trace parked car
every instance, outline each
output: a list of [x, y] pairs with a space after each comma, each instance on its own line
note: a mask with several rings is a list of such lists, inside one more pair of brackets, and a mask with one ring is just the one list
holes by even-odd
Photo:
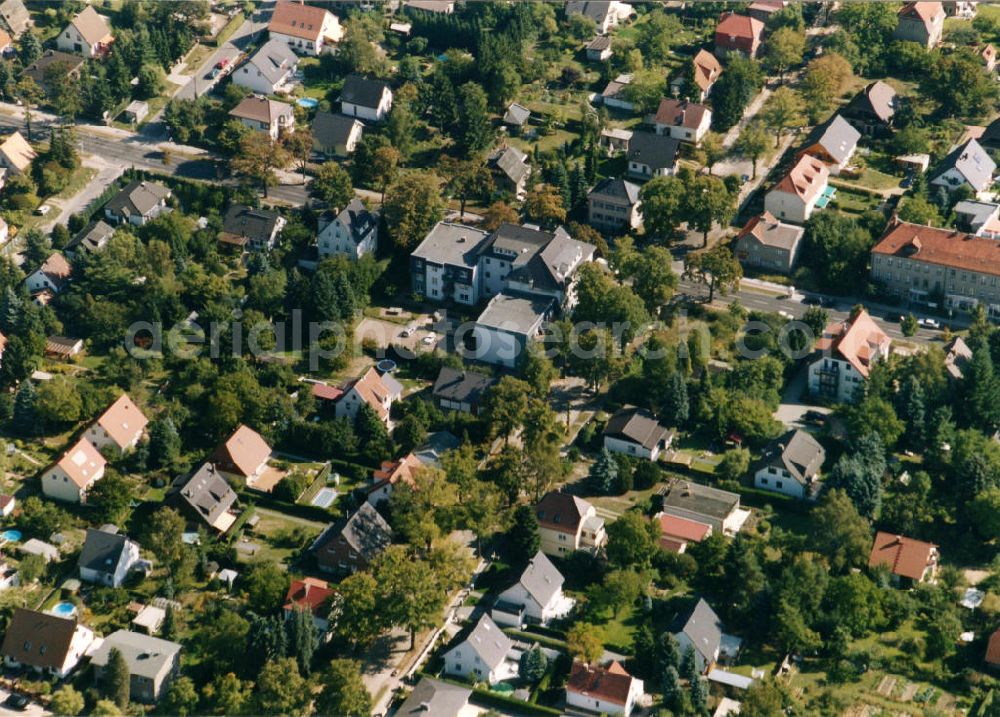
[[803, 420], [807, 422], [819, 424], [825, 423], [826, 415], [819, 411], [815, 410], [808, 410], [803, 415]]
[[4, 706], [17, 711], [24, 711], [30, 703], [30, 701], [28, 697], [22, 694], [12, 692], [3, 703]]
[[822, 301], [819, 297], [815, 296], [807, 296], [802, 299], [802, 304], [810, 306], [817, 306], [821, 305]]
[[901, 323], [904, 321], [905, 317], [902, 313], [890, 313], [885, 316], [885, 320], [891, 322], [897, 323]]
[[933, 329], [940, 329], [941, 327], [940, 322], [932, 318], [927, 317], [919, 319], [919, 325], [924, 328]]
[[42, 216], [47, 215], [52, 209], [51, 205], [46, 204], [42, 204], [35, 210], [35, 214]]

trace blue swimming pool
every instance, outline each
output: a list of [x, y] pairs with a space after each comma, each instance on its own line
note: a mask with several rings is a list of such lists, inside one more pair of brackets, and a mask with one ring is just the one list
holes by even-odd
[[51, 611], [53, 615], [65, 618], [72, 617], [76, 612], [76, 606], [72, 603], [65, 601], [63, 601], [56, 604]]
[[305, 97], [297, 100], [297, 104], [300, 106], [308, 109], [312, 109], [317, 107], [319, 103], [318, 99], [313, 98]]
[[22, 535], [21, 531], [11, 529], [3, 531], [0, 535], [0, 538], [7, 542], [18, 542], [22, 539]]

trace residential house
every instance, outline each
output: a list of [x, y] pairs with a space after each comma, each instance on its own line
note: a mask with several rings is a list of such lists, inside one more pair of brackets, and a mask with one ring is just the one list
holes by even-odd
[[16, 506], [17, 501], [15, 495], [5, 494], [0, 494], [0, 517], [9, 517], [13, 512]]
[[830, 174], [829, 170], [824, 162], [808, 155], [802, 155], [795, 164], [765, 195], [765, 210], [776, 218], [803, 225], [816, 209], [824, 209], [834, 193], [828, 182]]
[[471, 717], [467, 713], [472, 689], [423, 676], [408, 696], [395, 712], [396, 717]]
[[355, 261], [368, 254], [374, 254], [377, 249], [378, 239], [378, 215], [368, 210], [358, 198], [352, 198], [340, 212], [326, 211], [319, 217], [317, 242], [318, 252], [321, 259], [333, 256], [344, 256]]
[[499, 190], [510, 193], [519, 200], [523, 200], [527, 192], [527, 183], [531, 173], [531, 168], [526, 154], [514, 146], [506, 146], [498, 149], [489, 156], [488, 164], [494, 177], [495, 183]]
[[509, 291], [542, 298], [550, 298], [560, 305], [571, 305], [574, 301], [573, 284], [576, 271], [582, 263], [592, 261], [595, 247], [575, 240], [561, 227], [549, 233], [530, 225], [501, 224], [492, 234], [457, 224], [439, 222], [412, 253], [410, 259], [411, 285], [414, 292], [434, 301], [452, 300], [467, 305], [477, 304], [483, 298]]
[[794, 428], [774, 440], [765, 448], [754, 474], [754, 486], [760, 489], [779, 493], [801, 499], [815, 499], [820, 487], [819, 472], [825, 460], [825, 450], [809, 433]]
[[587, 501], [567, 493], [550, 491], [534, 506], [539, 525], [540, 550], [547, 555], [555, 557], [563, 557], [577, 550], [583, 550], [595, 554], [608, 542], [603, 519], [597, 515], [595, 507]]
[[639, 197], [640, 189], [638, 185], [619, 178], [605, 178], [588, 193], [588, 223], [600, 231], [614, 234], [633, 231], [642, 225], [641, 203]]
[[211, 462], [205, 462], [188, 476], [182, 476], [175, 480], [166, 496], [166, 502], [186, 515], [195, 525], [207, 525], [219, 534], [225, 534], [236, 521], [237, 515], [235, 508], [237, 501], [237, 494]]
[[94, 631], [73, 619], [62, 618], [50, 614], [24, 608], [15, 608], [6, 630], [0, 652], [3, 656], [5, 665], [11, 668], [26, 667], [57, 679], [63, 679], [73, 671], [95, 640]]
[[585, 47], [586, 56], [588, 60], [598, 62], [604, 62], [610, 59], [612, 55], [612, 43], [610, 35], [596, 35]]
[[680, 147], [680, 141], [674, 137], [648, 132], [634, 131], [630, 140], [627, 154], [628, 168], [627, 173], [629, 177], [645, 181], [657, 176], [668, 176], [674, 174], [676, 170]]
[[765, 26], [763, 22], [750, 16], [727, 12], [722, 15], [714, 34], [715, 54], [720, 57], [735, 53], [751, 58], [757, 58], [762, 43]]
[[675, 480], [662, 496], [662, 513], [710, 525], [713, 531], [721, 533], [726, 536], [733, 536], [738, 533], [749, 516], [749, 512], [740, 508], [740, 494], [715, 488], [686, 480]]
[[12, 36], [16, 39], [34, 24], [29, 12], [25, 6], [22, 0], [3, 0], [0, 4], [0, 17]]
[[691, 65], [694, 77], [690, 78], [685, 74], [678, 75], [670, 82], [670, 90], [676, 96], [681, 93], [689, 82], [693, 83], [693, 88], [697, 88], [694, 92], [698, 102], [704, 102], [710, 94], [712, 88], [722, 73], [722, 65], [714, 55], [706, 50], [702, 49], [694, 56]]
[[845, 403], [854, 401], [862, 390], [873, 366], [877, 363], [888, 359], [892, 342], [864, 309], [852, 318], [830, 323], [816, 342], [815, 355], [809, 364], [808, 375], [809, 390], [812, 394], [824, 397], [834, 402]]
[[527, 125], [531, 114], [529, 109], [517, 103], [511, 103], [507, 108], [502, 120], [503, 124], [517, 129], [521, 129]]
[[877, 531], [869, 559], [869, 566], [873, 568], [885, 566], [897, 582], [904, 580], [911, 584], [926, 582], [933, 583], [938, 569], [939, 551], [937, 545], [882, 531]]
[[156, 704], [165, 693], [170, 683], [179, 673], [181, 644], [137, 632], [118, 630], [105, 638], [90, 660], [95, 669], [95, 677], [98, 682], [104, 679], [112, 649], [118, 649], [125, 661], [129, 675], [129, 701], [147, 704]]
[[132, 541], [126, 536], [118, 533], [115, 526], [109, 525], [98, 529], [87, 528], [85, 541], [78, 562], [80, 580], [87, 583], [117, 588], [121, 585], [140, 558], [140, 549], [138, 544]]
[[339, 100], [341, 104], [341, 112], [345, 115], [380, 123], [389, 113], [392, 106], [393, 94], [388, 84], [383, 81], [364, 77], [357, 75], [351, 75], [346, 78]]
[[236, 85], [250, 89], [254, 94], [269, 95], [290, 91], [294, 83], [294, 76], [298, 67], [298, 57], [289, 47], [287, 43], [277, 39], [271, 39], [262, 46], [243, 64], [232, 73], [232, 82]]
[[850, 101], [839, 113], [864, 136], [885, 136], [891, 133], [894, 115], [898, 105], [895, 91], [892, 86], [880, 80], [869, 84]]
[[413, 10], [426, 13], [441, 14], [454, 14], [456, 3], [452, 0], [404, 0], [403, 4], [406, 10]]
[[745, 266], [757, 268], [767, 272], [777, 272], [789, 275], [795, 267], [805, 231], [804, 227], [778, 221], [770, 212], [766, 211], [751, 218], [738, 234], [733, 246], [736, 257]]
[[898, 40], [915, 42], [931, 50], [941, 41], [946, 14], [941, 2], [908, 2], [899, 10], [897, 18], [897, 25], [893, 36]]
[[336, 593], [326, 581], [308, 577], [300, 579], [293, 579], [286, 594], [283, 608], [285, 620], [290, 620], [296, 610], [304, 610], [311, 613], [316, 630], [320, 636], [325, 636], [329, 633], [331, 626], [330, 622], [331, 604]]
[[333, 523], [315, 540], [310, 549], [315, 555], [319, 569], [324, 572], [335, 573], [350, 573], [366, 569], [373, 559], [392, 542], [392, 528], [371, 504], [365, 502], [352, 514]]
[[604, 715], [620, 715], [627, 717], [631, 714], [644, 694], [644, 682], [630, 675], [619, 662], [613, 661], [606, 667], [585, 664], [579, 661], [574, 661], [565, 688], [566, 705], [570, 707]]
[[993, 176], [997, 165], [983, 147], [973, 138], [952, 151], [939, 165], [936, 173], [929, 180], [930, 185], [944, 187], [950, 192], [961, 186], [969, 186], [977, 195], [990, 189], [993, 183]]
[[897, 221], [890, 223], [882, 237], [871, 252], [871, 278], [885, 292], [918, 304], [940, 304], [942, 296], [945, 309], [969, 313], [978, 304], [984, 305], [990, 318], [1000, 319], [1000, 244], [996, 240], [955, 231]]
[[56, 46], [59, 50], [75, 53], [89, 59], [103, 56], [109, 51], [114, 39], [108, 19], [97, 12], [92, 5], [87, 5], [81, 12], [76, 15], [58, 36], [56, 40]]
[[42, 491], [48, 497], [58, 500], [82, 504], [86, 503], [88, 490], [104, 476], [106, 461], [95, 446], [85, 438], [81, 438], [59, 458], [59, 459], [43, 472], [41, 477]]
[[209, 460], [214, 464], [216, 470], [225, 478], [240, 486], [245, 485], [251, 487], [264, 475], [272, 454], [272, 448], [258, 432], [241, 423], [230, 436], [216, 448]]
[[634, 11], [632, 5], [616, 0], [569, 0], [566, 4], [565, 12], [567, 17], [579, 14], [590, 18], [595, 22], [596, 30], [599, 34], [606, 34], [613, 28], [627, 21]]
[[468, 358], [509, 368], [516, 367], [531, 343], [540, 337], [543, 324], [552, 314], [555, 308], [555, 300], [548, 297], [502, 293], [492, 297], [473, 325], [471, 336], [467, 337], [464, 356]]
[[282, 0], [276, 3], [268, 28], [269, 38], [282, 42], [299, 54], [317, 56], [336, 45], [342, 38], [344, 32], [337, 17], [322, 7], [289, 0]]
[[121, 394], [86, 431], [84, 435], [97, 449], [102, 450], [110, 445], [119, 453], [124, 453], [135, 447], [143, 436], [148, 420], [127, 394]]
[[984, 658], [987, 665], [991, 668], [996, 669], [1000, 668], [1000, 627], [989, 636], [986, 653]]
[[724, 635], [722, 622], [710, 605], [700, 597], [689, 612], [679, 614], [671, 629], [678, 644], [680, 654], [684, 654], [689, 646], [694, 649], [696, 662], [699, 672], [703, 673], [720, 660], [724, 653]]
[[425, 467], [424, 463], [415, 453], [409, 453], [398, 460], [382, 461], [381, 466], [378, 470], [373, 471], [372, 481], [367, 490], [366, 501], [373, 506], [389, 499], [397, 483], [402, 482], [414, 486], [416, 473]]
[[166, 617], [166, 609], [153, 605], [142, 605], [132, 619], [131, 624], [133, 627], [147, 635], [155, 635], [161, 630]]
[[663, 98], [651, 122], [654, 126], [657, 134], [666, 135], [687, 143], [697, 145], [709, 131], [711, 123], [711, 109], [705, 105], [683, 100]]
[[784, 0], [757, 0], [748, 6], [747, 12], [750, 16], [762, 22], [766, 25], [772, 16], [776, 13], [787, 7], [788, 2]]
[[256, 95], [249, 95], [227, 114], [232, 117], [236, 118], [245, 126], [253, 130], [264, 132], [273, 140], [277, 140], [281, 132], [294, 132], [294, 109], [292, 105]]
[[363, 135], [364, 125], [358, 118], [321, 111], [316, 113], [311, 126], [313, 137], [313, 150], [327, 157], [348, 157], [354, 152]]
[[0, 145], [0, 167], [4, 168], [12, 175], [20, 174], [29, 170], [32, 162], [38, 155], [19, 131], [15, 131], [5, 137]]
[[393, 402], [400, 399], [404, 387], [389, 374], [381, 374], [372, 366], [361, 377], [348, 383], [342, 389], [344, 394], [335, 402], [335, 410], [337, 418], [348, 418], [353, 423], [362, 404], [367, 404], [384, 423], [391, 426], [390, 411]]
[[658, 422], [655, 416], [646, 409], [633, 406], [625, 406], [614, 414], [609, 420], [603, 431], [603, 447], [612, 452], [654, 461], [658, 460], [660, 454], [670, 446], [675, 433]]
[[104, 206], [104, 216], [111, 224], [119, 224], [123, 223], [140, 226], [155, 218], [166, 209], [167, 201], [172, 195], [171, 190], [159, 183], [150, 181], [134, 180], [127, 185]]
[[519, 672], [517, 660], [512, 655], [513, 642], [493, 621], [488, 615], [483, 614], [472, 631], [443, 654], [444, 673], [451, 676], [492, 684], [516, 678]]
[[46, 357], [53, 358], [62, 361], [67, 361], [78, 355], [83, 350], [83, 340], [78, 338], [54, 335], [47, 337], [44, 353]]
[[474, 415], [478, 415], [487, 394], [492, 387], [497, 383], [497, 379], [487, 375], [471, 371], [454, 369], [446, 366], [442, 366], [432, 388], [432, 396], [437, 406], [444, 410], [453, 410]]
[[46, 290], [50, 291], [54, 294], [60, 293], [69, 283], [72, 272], [72, 266], [61, 253], [53, 252], [40, 266], [25, 279], [25, 284], [29, 292], [33, 294]]
[[[57, 72], [57, 75], [61, 74], [74, 79], [78, 78], [81, 70], [86, 61], [83, 57], [55, 50], [47, 49], [38, 58], [24, 69], [23, 75], [29, 77], [43, 89], [47, 89], [46, 75], [50, 72]], [[49, 67], [59, 67], [59, 71], [53, 70], [49, 71]]]
[[576, 602], [562, 593], [564, 578], [543, 552], [538, 551], [522, 573], [517, 583], [502, 592], [498, 597], [490, 613], [496, 624], [520, 628], [527, 623], [546, 625], [552, 621], [566, 617]]
[[970, 233], [978, 236], [987, 235], [989, 231], [989, 227], [1000, 219], [1000, 206], [991, 202], [985, 202], [974, 200], [963, 200], [956, 203], [952, 209], [955, 216], [955, 226], [961, 231]]
[[628, 73], [623, 73], [618, 75], [607, 83], [600, 96], [600, 102], [606, 106], [630, 112], [632, 112], [636, 109], [635, 104], [631, 101], [627, 88], [631, 83], [633, 79], [633, 75]]
[[660, 529], [660, 545], [663, 549], [679, 554], [685, 552], [689, 543], [694, 542], [699, 542], [712, 535], [712, 526], [706, 523], [676, 516], [660, 513], [657, 517]]
[[809, 155], [824, 162], [832, 175], [838, 175], [848, 165], [856, 150], [861, 133], [840, 115], [836, 114], [828, 122], [818, 125], [810, 134], [800, 151], [800, 155]]
[[225, 244], [255, 251], [269, 251], [274, 248], [281, 232], [286, 224], [286, 219], [273, 210], [252, 208], [241, 204], [232, 204], [224, 216], [222, 229], [219, 236], [219, 241]]

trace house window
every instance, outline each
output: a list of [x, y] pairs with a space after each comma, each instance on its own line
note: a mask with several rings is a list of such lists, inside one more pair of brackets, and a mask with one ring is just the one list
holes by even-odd
[[779, 480], [780, 481], [776, 481], [776, 488], [778, 489], [782, 489], [783, 487], [783, 482]]

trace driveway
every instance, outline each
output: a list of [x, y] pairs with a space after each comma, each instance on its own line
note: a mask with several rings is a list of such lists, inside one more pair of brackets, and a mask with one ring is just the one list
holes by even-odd
[[831, 408], [810, 404], [807, 391], [808, 369], [807, 365], [802, 365], [787, 386], [778, 409], [773, 414], [775, 419], [781, 421], [783, 425], [804, 428], [809, 427], [801, 421], [803, 416], [807, 411], [814, 410], [825, 415], [832, 412]]
[[34, 701], [30, 702], [24, 710], [15, 710], [8, 708], [2, 704], [10, 695], [10, 691], [6, 689], [0, 688], [0, 715], [5, 715], [23, 717], [41, 717], [44, 715], [51, 715], [52, 713], [47, 711], [40, 705]]

